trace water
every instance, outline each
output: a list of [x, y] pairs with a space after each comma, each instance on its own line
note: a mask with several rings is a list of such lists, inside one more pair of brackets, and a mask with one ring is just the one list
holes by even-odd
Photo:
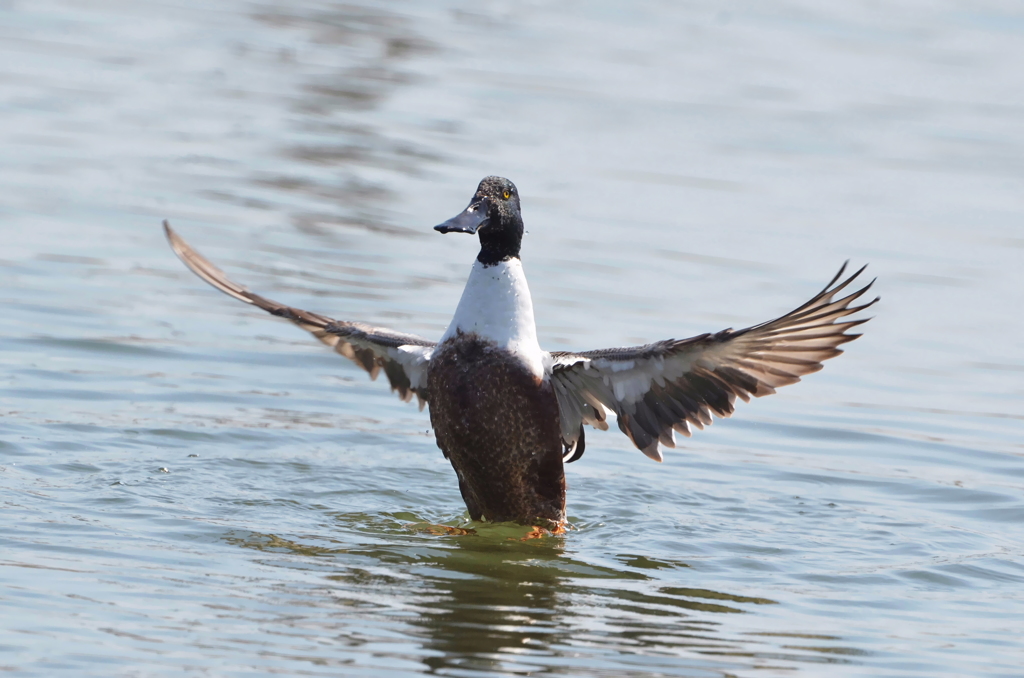
[[[0, 364], [0, 669], [12, 676], [314, 675], [901, 676], [1019, 676], [1024, 669], [1023, 305], [1024, 18], [1015, 3], [737, 3], [711, 8], [674, 3], [179, 3], [73, 2], [0, 2]], [[745, 406], [654, 464], [617, 433], [591, 433], [585, 458], [568, 468], [570, 534], [522, 542], [519, 527], [468, 525], [452, 471], [434, 444], [427, 417], [300, 332], [215, 292], [185, 271], [162, 240], [163, 218], [234, 277], [269, 296], [312, 310], [438, 337], [454, 308], [476, 249], [473, 239], [438, 235], [429, 228], [463, 208], [480, 177], [506, 175], [520, 186], [529, 233], [523, 247], [543, 343], [550, 351], [630, 344], [759, 322], [794, 307], [826, 282], [844, 259], [870, 264], [882, 300], [862, 339], [803, 383]], [[441, 524], [475, 528], [475, 535], [436, 535]]]

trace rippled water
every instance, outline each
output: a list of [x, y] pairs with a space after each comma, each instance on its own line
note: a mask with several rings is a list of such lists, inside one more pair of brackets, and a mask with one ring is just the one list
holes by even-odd
[[[13, 675], [401, 675], [1019, 676], [1024, 666], [1024, 346], [1024, 86], [1024, 18], [1017, 3], [733, 3], [712, 8], [669, 2], [248, 3], [15, 2], [0, 2], [0, 602], [0, 671]], [[529, 233], [523, 251], [546, 349], [588, 349], [743, 326], [789, 310], [816, 291], [845, 259], [870, 264], [883, 300], [862, 339], [806, 382], [745, 406], [654, 464], [618, 433], [590, 434], [585, 458], [568, 468], [570, 534], [520, 542], [521, 528], [468, 524], [453, 472], [434, 444], [428, 418], [292, 327], [219, 295], [185, 271], [162, 241], [163, 217], [241, 282], [294, 306], [438, 337], [454, 309], [477, 245], [429, 228], [463, 208], [480, 176], [509, 176], [520, 186]], [[435, 534], [440, 523], [477, 530], [461, 536]]]

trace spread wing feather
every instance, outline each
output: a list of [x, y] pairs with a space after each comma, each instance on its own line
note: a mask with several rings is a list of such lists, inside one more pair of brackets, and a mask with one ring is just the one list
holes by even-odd
[[868, 319], [847, 320], [843, 319], [872, 306], [879, 298], [859, 305], [855, 303], [875, 282], [836, 300], [837, 296], [859, 276], [864, 267], [840, 282], [846, 268], [846, 263], [824, 289], [805, 304], [774, 320], [737, 331], [730, 329], [681, 340], [665, 340], [643, 346], [597, 350], [578, 353], [553, 353], [552, 383], [559, 403], [563, 442], [570, 449], [581, 434], [581, 424], [589, 424], [605, 431], [607, 410], [615, 413], [619, 427], [646, 456], [661, 462], [663, 458], [658, 445], [674, 447], [674, 431], [690, 437], [692, 427], [700, 429], [712, 423], [712, 416], [725, 417], [732, 415], [736, 396], [746, 401], [773, 393], [777, 388], [799, 381], [802, 376], [822, 369], [822, 361], [841, 354], [839, 346], [860, 336], [846, 332]]
[[397, 391], [402, 400], [407, 402], [416, 394], [421, 408], [427, 400], [426, 383], [426, 371], [435, 343], [423, 338], [361, 323], [340, 321], [318, 314], [287, 306], [253, 293], [228, 279], [226, 275], [188, 244], [164, 221], [165, 233], [173, 251], [192, 272], [217, 289], [241, 301], [258, 307], [272, 314], [289, 320], [365, 370], [374, 380], [382, 370], [387, 377], [393, 391]]

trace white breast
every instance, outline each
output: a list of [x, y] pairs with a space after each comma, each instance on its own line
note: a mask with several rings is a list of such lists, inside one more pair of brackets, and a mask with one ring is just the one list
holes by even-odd
[[536, 329], [531, 296], [521, 262], [518, 257], [485, 267], [480, 261], [475, 261], [464, 291], [452, 321], [442, 339], [441, 343], [455, 335], [457, 331], [475, 334], [491, 341], [522, 359], [533, 374], [540, 378], [544, 376], [548, 355], [540, 349], [536, 334]]

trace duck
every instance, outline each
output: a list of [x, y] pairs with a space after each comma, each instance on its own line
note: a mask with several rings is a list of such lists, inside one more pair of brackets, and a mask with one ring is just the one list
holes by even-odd
[[847, 261], [819, 294], [778, 318], [739, 330], [727, 329], [683, 339], [667, 339], [639, 346], [579, 351], [544, 351], [539, 344], [531, 295], [520, 255], [524, 231], [519, 190], [509, 179], [490, 175], [481, 180], [466, 209], [433, 228], [441, 234], [459, 233], [478, 236], [480, 248], [451, 322], [439, 341], [360, 322], [340, 320], [270, 300], [236, 283], [194, 249], [164, 220], [164, 230], [172, 250], [192, 272], [223, 293], [297, 325], [368, 373], [375, 380], [382, 371], [392, 390], [406, 403], [416, 397], [421, 409], [427, 405], [436, 443], [453, 468], [470, 518], [474, 521], [511, 522], [559, 532], [567, 526], [565, 464], [578, 461], [584, 455], [586, 427], [607, 431], [610, 418], [644, 456], [662, 463], [663, 449], [676, 447], [675, 433], [686, 436], [734, 413], [735, 401], [766, 396], [822, 368], [822, 362], [843, 353], [839, 346], [861, 336], [849, 331], [871, 318], [849, 319], [880, 300], [861, 301], [874, 282], [847, 293], [866, 267], [846, 276]]

